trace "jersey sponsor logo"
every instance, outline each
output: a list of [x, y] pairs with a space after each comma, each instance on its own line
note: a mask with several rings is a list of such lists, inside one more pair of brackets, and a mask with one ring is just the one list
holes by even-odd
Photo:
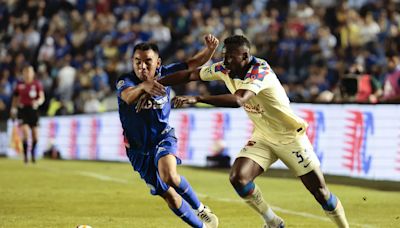
[[344, 161], [343, 166], [348, 169], [352, 172], [355, 171], [359, 173], [363, 172], [364, 174], [368, 174], [373, 159], [372, 155], [368, 155], [368, 142], [369, 136], [374, 135], [374, 117], [372, 112], [348, 111], [348, 115], [346, 129], [346, 134], [345, 149], [346, 153], [344, 156]]
[[147, 100], [146, 104], [141, 108], [144, 109], [163, 109], [165, 105], [168, 101], [168, 96], [165, 96], [159, 99], [152, 98]]
[[300, 115], [308, 124], [307, 132], [306, 133], [310, 141], [313, 146], [315, 153], [317, 156], [322, 166], [323, 162], [324, 152], [320, 146], [320, 140], [322, 136], [325, 132], [325, 117], [323, 112], [322, 111], [307, 109], [302, 109], [298, 111], [300, 111]]
[[258, 104], [257, 105], [253, 105], [245, 103], [243, 107], [244, 107], [244, 110], [251, 113], [260, 114], [264, 112], [263, 108]]
[[255, 141], [251, 141], [251, 140], [247, 142], [246, 146], [249, 147], [253, 146], [257, 143]]
[[120, 82], [119, 80], [116, 86], [117, 89], [119, 90], [125, 83], [125, 81], [124, 80], [120, 80]]

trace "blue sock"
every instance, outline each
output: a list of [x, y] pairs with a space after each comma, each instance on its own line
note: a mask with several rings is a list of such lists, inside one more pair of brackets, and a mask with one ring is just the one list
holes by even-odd
[[332, 211], [335, 210], [338, 202], [338, 200], [336, 196], [334, 194], [330, 193], [330, 196], [328, 200], [323, 204], [320, 205], [322, 206], [324, 210], [328, 211]]
[[251, 181], [244, 186], [234, 186], [234, 187], [236, 191], [239, 195], [239, 196], [243, 198], [249, 195], [254, 191], [255, 187], [255, 185], [253, 181]]
[[187, 202], [186, 201], [182, 199], [182, 205], [177, 209], [171, 209], [175, 214], [188, 224], [193, 227], [197, 228], [201, 228], [203, 227], [203, 223], [194, 213]]
[[186, 179], [182, 176], [181, 177], [181, 181], [178, 187], [176, 188], [175, 189], [178, 194], [182, 196], [183, 199], [187, 201], [193, 209], [197, 210], [200, 206], [200, 202], [194, 191]]

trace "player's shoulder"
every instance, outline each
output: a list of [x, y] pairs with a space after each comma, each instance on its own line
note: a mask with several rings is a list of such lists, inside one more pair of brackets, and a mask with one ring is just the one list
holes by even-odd
[[128, 84], [138, 84], [138, 80], [136, 76], [135, 76], [133, 72], [129, 73], [125, 73], [120, 75], [116, 81], [116, 87], [118, 90], [122, 88], [122, 87], [127, 85]]
[[211, 67], [214, 71], [216, 73], [228, 74], [229, 71], [228, 70], [224, 64], [223, 61], [218, 61], [220, 62], [216, 62], [211, 65]]
[[251, 67], [250, 68], [246, 74], [245, 79], [249, 79], [247, 78], [253, 79], [257, 79], [262, 81], [267, 75], [271, 73], [271, 69], [267, 61], [263, 59], [255, 57], [252, 57], [251, 63]]

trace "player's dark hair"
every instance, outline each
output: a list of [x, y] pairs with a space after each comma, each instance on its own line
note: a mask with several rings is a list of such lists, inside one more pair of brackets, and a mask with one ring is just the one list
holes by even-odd
[[153, 50], [155, 53], [159, 54], [159, 50], [157, 45], [153, 43], [147, 42], [142, 42], [144, 43], [140, 43], [134, 46], [133, 55], [136, 51], [137, 50], [145, 51], [149, 50]]
[[234, 45], [238, 47], [243, 46], [247, 46], [250, 50], [251, 45], [250, 42], [245, 36], [241, 35], [234, 35], [229, 37], [224, 40], [224, 46], [230, 45]]

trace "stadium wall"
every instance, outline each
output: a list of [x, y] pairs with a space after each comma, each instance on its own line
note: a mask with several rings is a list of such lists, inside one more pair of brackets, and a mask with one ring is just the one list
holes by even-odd
[[[400, 181], [400, 105], [328, 105], [306, 104], [293, 104], [292, 106], [296, 113], [310, 123], [307, 133], [321, 162], [323, 173], [378, 180], [391, 180]], [[223, 153], [234, 158], [246, 142], [250, 138], [253, 126], [242, 109], [181, 109], [172, 111], [170, 118], [171, 125], [175, 127], [178, 140], [178, 155], [183, 159], [183, 164], [197, 166], [207, 166], [206, 157], [215, 153], [223, 145]], [[52, 145], [59, 150], [63, 159], [101, 160], [116, 161], [128, 161], [125, 154], [122, 132], [117, 112], [92, 115], [84, 115], [40, 118], [40, 137], [37, 152], [41, 155]], [[280, 161], [273, 165], [273, 168], [286, 168]], [[10, 150], [8, 156], [18, 156], [14, 151]]]

